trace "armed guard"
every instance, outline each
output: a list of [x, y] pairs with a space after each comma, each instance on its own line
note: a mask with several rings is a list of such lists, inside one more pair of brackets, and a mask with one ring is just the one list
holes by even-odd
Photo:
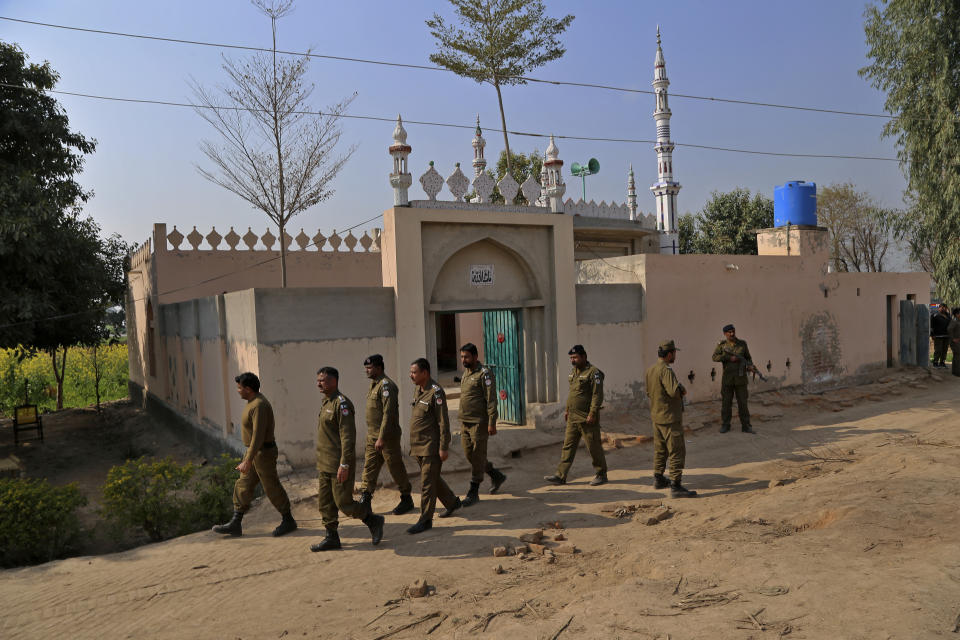
[[402, 515], [412, 510], [414, 506], [411, 495], [411, 485], [403, 460], [398, 402], [398, 387], [384, 372], [384, 362], [381, 354], [373, 354], [364, 361], [365, 372], [371, 382], [366, 401], [366, 417], [367, 431], [362, 486], [361, 503], [370, 503], [376, 488], [378, 476], [382, 467], [386, 465], [401, 494], [400, 501], [393, 510], [393, 515]]
[[741, 429], [745, 433], [755, 433], [751, 425], [748, 402], [748, 372], [758, 373], [754, 365], [746, 341], [737, 338], [734, 325], [729, 324], [723, 327], [724, 339], [717, 346], [712, 357], [713, 362], [722, 363], [723, 369], [721, 385], [721, 396], [722, 400], [721, 415], [722, 424], [719, 432], [724, 433], [729, 432], [731, 424], [733, 396], [736, 396]]
[[459, 415], [461, 423], [461, 438], [465, 456], [471, 467], [471, 477], [470, 486], [466, 496], [463, 500], [463, 506], [470, 506], [479, 501], [479, 488], [485, 473], [490, 476], [492, 485], [490, 492], [494, 495], [506, 479], [505, 475], [494, 467], [487, 457], [488, 437], [497, 434], [496, 426], [498, 415], [495, 373], [478, 361], [478, 349], [473, 343], [467, 343], [460, 348], [460, 356], [464, 369], [461, 379], [461, 389]]
[[569, 376], [569, 390], [565, 413], [566, 429], [560, 462], [556, 474], [544, 477], [545, 481], [555, 484], [565, 484], [570, 469], [574, 460], [581, 437], [585, 440], [596, 474], [590, 485], [595, 486], [605, 484], [607, 480], [607, 466], [602, 446], [600, 420], [600, 413], [603, 402], [603, 388], [604, 374], [587, 360], [587, 355], [583, 346], [578, 344], [573, 346], [568, 353], [573, 368]]
[[[687, 392], [676, 376], [670, 365], [676, 360], [677, 349], [672, 339], [661, 343], [658, 347], [659, 361], [646, 371], [646, 392], [649, 399], [654, 441], [654, 487], [658, 489], [671, 488], [671, 497], [678, 498], [694, 497], [697, 493], [684, 488], [681, 483], [686, 453], [682, 420], [683, 408], [683, 398]], [[664, 475], [669, 458], [670, 482]]]
[[383, 537], [384, 517], [372, 513], [370, 503], [361, 503], [354, 501], [353, 494], [356, 466], [355, 444], [356, 440], [355, 413], [352, 402], [338, 390], [338, 371], [332, 367], [322, 367], [317, 374], [317, 385], [325, 395], [318, 420], [317, 452], [318, 486], [318, 505], [327, 536], [320, 542], [311, 546], [311, 552], [326, 551], [342, 548], [338, 532], [338, 511], [361, 520], [370, 530], [372, 543], [377, 546]]

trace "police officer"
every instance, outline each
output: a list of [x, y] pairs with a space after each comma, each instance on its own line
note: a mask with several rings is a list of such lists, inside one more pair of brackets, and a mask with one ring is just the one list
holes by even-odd
[[570, 469], [572, 465], [581, 436], [586, 442], [596, 473], [595, 477], [590, 483], [591, 487], [607, 483], [607, 466], [602, 446], [599, 416], [603, 400], [603, 386], [604, 374], [587, 360], [587, 355], [583, 346], [578, 344], [573, 346], [568, 353], [573, 369], [569, 377], [569, 393], [565, 410], [566, 429], [561, 458], [556, 475], [544, 476], [545, 481], [560, 485], [565, 484]]
[[385, 462], [401, 494], [400, 501], [393, 510], [393, 515], [402, 515], [415, 508], [411, 496], [411, 485], [404, 463], [401, 448], [401, 429], [399, 424], [398, 395], [398, 386], [384, 374], [384, 362], [381, 354], [373, 354], [364, 361], [365, 372], [371, 383], [366, 402], [366, 415], [367, 433], [362, 485], [361, 503], [371, 503], [380, 470]]
[[729, 324], [723, 327], [724, 339], [717, 346], [712, 356], [712, 360], [723, 364], [721, 387], [721, 396], [722, 400], [721, 415], [722, 424], [720, 432], [725, 433], [730, 430], [732, 414], [732, 403], [734, 395], [736, 396], [742, 433], [755, 433], [751, 425], [749, 410], [747, 405], [748, 395], [748, 383], [747, 372], [756, 371], [746, 342], [737, 338], [734, 325]]
[[338, 532], [338, 510], [345, 514], [362, 520], [369, 528], [373, 545], [377, 545], [383, 537], [384, 517], [372, 513], [370, 503], [359, 503], [352, 500], [356, 467], [355, 450], [355, 412], [351, 401], [339, 392], [338, 383], [339, 374], [335, 368], [326, 366], [319, 369], [317, 375], [317, 385], [324, 395], [318, 420], [317, 451], [318, 485], [318, 504], [326, 534], [322, 541], [309, 547], [313, 552], [341, 549], [341, 544]]
[[254, 374], [246, 371], [235, 378], [238, 393], [246, 402], [241, 418], [242, 441], [247, 450], [242, 460], [235, 468], [241, 473], [235, 484], [233, 496], [234, 513], [229, 523], [213, 526], [213, 532], [238, 536], [242, 535], [241, 520], [249, 508], [257, 485], [262, 484], [267, 497], [283, 518], [273, 532], [273, 536], [281, 536], [297, 529], [297, 524], [291, 513], [291, 504], [277, 474], [278, 451], [274, 436], [275, 424], [271, 404], [260, 392], [260, 379]]
[[948, 334], [950, 341], [950, 345], [952, 353], [952, 364], [951, 371], [953, 376], [960, 376], [960, 307], [956, 307], [952, 311], [953, 318], [948, 326]]
[[452, 491], [441, 476], [442, 462], [448, 458], [448, 451], [451, 438], [447, 405], [443, 390], [431, 377], [429, 361], [420, 357], [410, 365], [410, 378], [416, 386], [414, 397], [410, 427], [411, 454], [416, 456], [421, 469], [421, 514], [417, 523], [406, 530], [410, 534], [417, 534], [432, 528], [432, 520], [438, 498], [446, 509], [440, 517], [450, 517], [463, 503]]
[[[675, 361], [677, 349], [673, 340], [661, 342], [658, 348], [659, 361], [646, 371], [646, 390], [650, 403], [651, 420], [653, 424], [654, 438], [654, 488], [659, 489], [670, 487], [672, 498], [696, 497], [696, 492], [684, 488], [681, 483], [683, 469], [685, 462], [685, 442], [682, 422], [683, 398], [686, 394], [686, 389], [679, 382], [670, 365]], [[670, 467], [670, 482], [663, 476], [668, 458]]]
[[490, 474], [492, 485], [490, 493], [495, 494], [506, 479], [505, 475], [494, 467], [487, 459], [487, 438], [496, 434], [497, 410], [496, 380], [493, 372], [478, 361], [478, 349], [473, 343], [467, 343], [460, 348], [460, 356], [464, 369], [461, 379], [461, 389], [459, 415], [461, 423], [461, 437], [465, 456], [471, 467], [471, 480], [469, 489], [463, 501], [463, 506], [470, 506], [479, 501], [479, 486], [483, 480], [484, 473]]

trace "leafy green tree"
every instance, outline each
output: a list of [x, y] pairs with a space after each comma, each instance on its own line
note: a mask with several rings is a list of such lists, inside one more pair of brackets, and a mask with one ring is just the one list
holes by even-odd
[[696, 219], [692, 214], [688, 213], [681, 216], [678, 220], [678, 225], [679, 245], [678, 249], [680, 254], [689, 254], [696, 253], [694, 245], [696, 234]]
[[430, 55], [431, 62], [479, 83], [487, 83], [495, 87], [501, 119], [508, 167], [512, 173], [511, 158], [501, 90], [501, 86], [525, 84], [524, 76], [529, 72], [563, 56], [566, 50], [557, 37], [567, 29], [574, 19], [573, 14], [557, 19], [547, 16], [544, 0], [450, 0], [460, 26], [450, 24], [436, 12], [426, 23], [437, 43], [437, 52]]
[[[773, 200], [759, 193], [752, 196], [748, 189], [738, 188], [725, 193], [715, 191], [697, 216], [692, 244], [693, 252], [709, 254], [758, 254], [756, 234], [756, 230], [772, 227], [774, 219]], [[681, 237], [681, 249], [685, 245]]]
[[70, 131], [67, 116], [57, 102], [44, 92], [54, 87], [59, 76], [47, 64], [28, 64], [22, 51], [15, 45], [0, 43], [0, 81], [19, 88], [4, 90], [0, 105], [0, 274], [0, 317], [7, 321], [0, 326], [0, 347], [21, 349], [22, 355], [39, 349], [49, 355], [57, 383], [57, 409], [63, 407], [63, 383], [68, 350], [72, 345], [94, 345], [103, 339], [107, 308], [121, 304], [125, 286], [125, 260], [129, 247], [116, 235], [103, 239], [94, 220], [81, 216], [81, 206], [92, 194], [82, 189], [75, 179], [83, 164], [83, 154], [92, 153], [96, 143]]
[[[494, 178], [497, 182], [505, 176], [509, 169], [513, 178], [518, 184], [522, 184], [526, 179], [528, 175], [532, 175], [538, 182], [543, 163], [543, 158], [540, 152], [535, 149], [529, 155], [514, 153], [510, 153], [511, 160], [508, 164], [506, 151], [501, 151], [496, 166], [496, 174]], [[504, 199], [496, 187], [491, 198], [492, 202], [503, 203]], [[522, 194], [518, 193], [513, 202], [519, 205], [528, 204]]]
[[70, 130], [67, 115], [55, 99], [44, 92], [54, 87], [59, 78], [48, 63], [30, 63], [18, 45], [0, 42], [0, 82], [7, 85], [0, 94], [0, 274], [0, 347], [11, 347], [33, 344], [37, 327], [33, 320], [53, 315], [60, 306], [58, 302], [65, 291], [60, 281], [64, 271], [69, 271], [73, 258], [59, 243], [64, 231], [69, 232], [70, 218], [76, 216], [80, 206], [92, 195], [75, 180], [84, 164], [84, 155], [94, 152], [96, 142]]
[[894, 116], [884, 125], [883, 136], [895, 138], [902, 167], [908, 182], [907, 197], [912, 204], [898, 224], [900, 235], [906, 235], [913, 259], [919, 262], [928, 261], [942, 299], [960, 300], [960, 154], [960, 4], [952, 0], [888, 0], [866, 8], [864, 26], [870, 64], [859, 70], [861, 76], [867, 78], [873, 87], [886, 92], [885, 110]]

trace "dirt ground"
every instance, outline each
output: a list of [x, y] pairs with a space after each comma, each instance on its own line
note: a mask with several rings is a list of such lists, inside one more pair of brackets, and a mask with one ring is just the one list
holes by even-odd
[[[673, 500], [651, 487], [649, 425], [644, 419], [613, 422], [607, 443], [611, 483], [592, 489], [589, 456], [581, 448], [567, 486], [545, 486], [540, 477], [554, 470], [560, 447], [540, 440], [526, 447], [523, 430], [504, 430], [496, 449], [509, 477], [499, 496], [482, 495], [482, 501], [416, 537], [403, 533], [417, 515], [388, 516], [384, 542], [372, 548], [365, 526], [353, 519], [340, 522], [345, 550], [314, 555], [307, 548], [322, 535], [308, 471], [287, 478], [301, 529], [278, 540], [269, 536], [278, 519], [268, 502], [258, 505], [244, 521], [245, 536], [229, 540], [208, 531], [111, 555], [76, 558], [0, 573], [0, 638], [351, 638], [373, 640], [420, 638], [509, 638], [770, 639], [876, 639], [953, 638], [960, 612], [960, 377], [906, 370], [869, 385], [813, 395], [790, 392], [757, 394], [752, 398], [757, 434], [717, 433], [717, 406], [710, 404], [690, 407], [686, 485], [701, 492], [695, 500]], [[518, 536], [543, 530], [543, 543], [517, 555], [494, 557], [493, 547], [522, 548]], [[398, 493], [387, 487], [376, 494], [373, 505], [381, 514], [394, 506]], [[444, 475], [461, 495], [469, 479], [461, 470]], [[428, 595], [416, 598], [408, 587], [419, 578], [429, 584]], [[671, 509], [658, 524], [646, 524], [664, 505]]]

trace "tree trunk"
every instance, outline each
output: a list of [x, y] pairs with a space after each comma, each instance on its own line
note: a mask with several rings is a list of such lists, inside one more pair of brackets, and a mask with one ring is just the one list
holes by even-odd
[[59, 349], [55, 347], [51, 352], [52, 364], [55, 377], [57, 384], [57, 397], [56, 408], [58, 411], [63, 409], [63, 386], [68, 347], [64, 345], [62, 358], [58, 370], [57, 353]]
[[94, 345], [92, 348], [92, 359], [95, 387], [96, 407], [98, 414], [101, 413], [100, 386], [103, 373], [102, 370], [102, 363], [99, 359], [99, 345]]
[[280, 245], [281, 275], [281, 287], [286, 289], [287, 285], [286, 253], [286, 245], [284, 237], [285, 235], [285, 226], [281, 224], [279, 225]]
[[512, 159], [509, 146], [507, 129], [505, 121], [505, 117], [501, 92], [500, 86], [497, 78], [495, 77], [493, 81], [497, 94], [502, 126], [505, 145], [507, 165], [507, 173], [512, 176]]

